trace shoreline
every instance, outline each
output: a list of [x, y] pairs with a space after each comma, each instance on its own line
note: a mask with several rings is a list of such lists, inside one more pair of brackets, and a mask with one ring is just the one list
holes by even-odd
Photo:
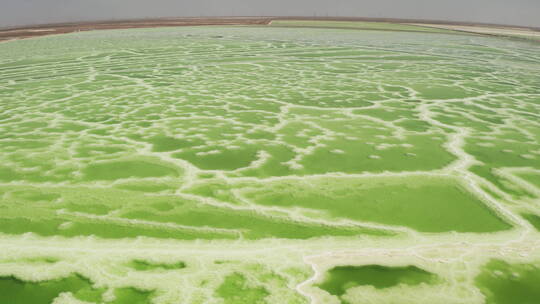
[[333, 21], [382, 22], [412, 25], [453, 30], [457, 32], [462, 32], [486, 35], [529, 39], [540, 41], [540, 28], [517, 26], [461, 22], [423, 20], [379, 18], [345, 17], [185, 17], [179, 18], [141, 19], [84, 22], [35, 25], [0, 29], [0, 42], [38, 37], [57, 34], [63, 34], [82, 31], [117, 29], [142, 28], [187, 26], [232, 25], [268, 25], [275, 20], [290, 20]]

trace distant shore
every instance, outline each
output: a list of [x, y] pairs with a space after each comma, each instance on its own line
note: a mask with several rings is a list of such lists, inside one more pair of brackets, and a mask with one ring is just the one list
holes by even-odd
[[171, 18], [149, 19], [104, 21], [69, 23], [48, 24], [9, 28], [0, 29], [0, 42], [5, 41], [37, 37], [56, 34], [60, 34], [83, 31], [114, 29], [189, 26], [218, 25], [267, 25], [274, 20], [310, 20], [333, 21], [352, 21], [397, 23], [439, 28], [471, 33], [489, 35], [527, 38], [540, 41], [540, 29], [530, 27], [475, 23], [403, 19], [377, 18], [342, 17], [188, 17], [181, 18]]

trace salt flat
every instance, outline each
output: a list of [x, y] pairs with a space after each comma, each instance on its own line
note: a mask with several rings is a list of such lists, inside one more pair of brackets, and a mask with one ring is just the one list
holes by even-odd
[[540, 48], [536, 42], [464, 34], [448, 31], [418, 30], [413, 26], [379, 24], [355, 30], [321, 22], [316, 28], [272, 26], [220, 26], [92, 31], [6, 42], [0, 45], [0, 303], [512, 303], [517, 289], [521, 302], [540, 297], [533, 287], [540, 282]]

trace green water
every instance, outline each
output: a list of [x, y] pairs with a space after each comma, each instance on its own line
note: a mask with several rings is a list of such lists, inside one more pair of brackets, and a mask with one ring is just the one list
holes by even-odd
[[540, 299], [540, 268], [537, 266], [529, 264], [512, 264], [499, 260], [491, 260], [484, 268], [481, 274], [477, 276], [475, 280], [476, 284], [486, 298], [486, 304], [530, 304], [539, 303]]
[[347, 289], [358, 286], [369, 285], [378, 289], [382, 289], [396, 286], [401, 284], [406, 285], [417, 285], [423, 283], [430, 284], [436, 282], [438, 276], [415, 266], [397, 267], [389, 267], [378, 265], [368, 265], [366, 266], [340, 266], [330, 269], [325, 275], [325, 280], [317, 286], [333, 295], [340, 296], [344, 295]]
[[134, 288], [119, 288], [114, 291], [115, 298], [116, 299], [108, 303], [115, 304], [146, 304], [151, 303], [152, 292], [144, 291], [139, 290]]
[[539, 231], [540, 231], [540, 216], [533, 214], [526, 213], [522, 213], [521, 216], [525, 218], [528, 221]]
[[227, 276], [216, 291], [217, 296], [223, 299], [224, 304], [261, 304], [266, 303], [264, 300], [269, 294], [267, 290], [262, 287], [255, 286], [250, 286], [246, 278], [242, 274], [234, 273]]
[[[13, 277], [0, 277], [0, 303], [13, 304], [49, 304], [63, 292], [71, 292], [75, 298], [82, 301], [93, 303], [106, 303], [102, 300], [102, 296], [105, 291], [104, 288], [94, 289], [90, 281], [78, 275], [73, 275], [66, 278], [40, 282], [28, 282], [19, 280]], [[143, 291], [133, 288], [120, 288], [114, 290], [115, 299], [111, 302], [105, 302], [112, 304], [145, 304], [150, 303], [150, 298], [153, 292]]]
[[104, 291], [103, 289], [94, 289], [91, 282], [81, 276], [75, 275], [66, 278], [41, 282], [25, 282], [12, 277], [0, 277], [0, 303], [13, 304], [50, 304], [62, 292], [71, 292], [75, 298], [83, 301], [94, 302], [99, 302]]
[[120, 162], [108, 162], [92, 164], [87, 167], [83, 172], [87, 180], [115, 180], [123, 178], [136, 177], [134, 178], [157, 177], [169, 175], [176, 176], [177, 174], [175, 170], [167, 167], [140, 161], [124, 161]]
[[286, 182], [262, 186], [256, 190], [247, 190], [244, 196], [260, 204], [276, 206], [300, 206], [325, 211], [333, 216], [363, 221], [377, 222], [392, 225], [401, 225], [410, 227], [419, 231], [432, 232], [457, 231], [464, 232], [487, 232], [503, 230], [510, 228], [501, 218], [491, 211], [480, 201], [451, 179], [420, 178], [410, 179], [388, 179], [383, 178], [366, 180], [362, 182], [350, 179], [346, 179], [339, 181], [320, 181], [308, 183]]
[[149, 261], [143, 260], [134, 260], [129, 263], [128, 262], [128, 266], [138, 271], [159, 270], [168, 270], [181, 269], [186, 268], [186, 264], [184, 262], [170, 263], [157, 263]]

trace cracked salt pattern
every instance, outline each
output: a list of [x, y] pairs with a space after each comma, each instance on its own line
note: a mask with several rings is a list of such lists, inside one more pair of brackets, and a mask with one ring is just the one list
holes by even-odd
[[[540, 76], [540, 48], [537, 44], [474, 36], [422, 33], [242, 27], [205, 27], [96, 31], [12, 42], [0, 44], [0, 244], [0, 275], [38, 282], [77, 273], [108, 290], [103, 299], [114, 299], [114, 289], [130, 287], [153, 292], [152, 303], [238, 303], [226, 298], [223, 283], [241, 272], [253, 294], [258, 292], [266, 303], [382, 303], [401, 303], [404, 296], [416, 303], [483, 303], [484, 298], [474, 284], [474, 277], [490, 258], [533, 264], [540, 262], [540, 234], [521, 214], [540, 214]], [[399, 287], [392, 289], [355, 288], [339, 299], [315, 287], [330, 267], [351, 264], [416, 265], [444, 278], [435, 286]], [[130, 270], [125, 263], [137, 259], [157, 262], [186, 262], [187, 268], [143, 272]], [[63, 293], [54, 303], [76, 303], [80, 300]], [[59, 259], [53, 263], [27, 262], [37, 257]]]

